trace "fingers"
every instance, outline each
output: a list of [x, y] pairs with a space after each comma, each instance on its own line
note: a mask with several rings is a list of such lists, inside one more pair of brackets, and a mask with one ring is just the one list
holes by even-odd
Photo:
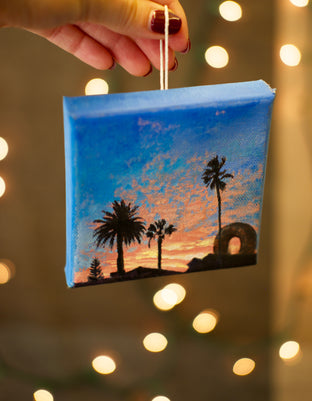
[[103, 26], [89, 23], [80, 23], [79, 27], [103, 46], [111, 53], [118, 64], [119, 64], [127, 71], [131, 74], [137, 76], [146, 76], [151, 70], [151, 66], [148, 54], [147, 55], [138, 47], [134, 41], [127, 37], [114, 32]]
[[111, 54], [107, 49], [76, 26], [67, 25], [58, 28], [50, 29], [32, 30], [30, 31], [44, 37], [64, 50], [72, 54], [84, 62], [97, 69], [105, 70], [113, 67], [115, 63]]

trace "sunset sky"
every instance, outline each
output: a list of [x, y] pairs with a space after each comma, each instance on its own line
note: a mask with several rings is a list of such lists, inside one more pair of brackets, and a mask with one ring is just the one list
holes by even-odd
[[[234, 179], [230, 179], [222, 196], [222, 226], [235, 222], [244, 222], [252, 225], [258, 233], [259, 229], [266, 144], [266, 120], [256, 121], [254, 104], [235, 107], [215, 107], [207, 109], [196, 109], [137, 114], [131, 113], [119, 116], [93, 119], [92, 124], [84, 123], [77, 132], [79, 146], [76, 151], [77, 183], [75, 198], [75, 217], [74, 228], [77, 232], [74, 245], [75, 282], [87, 280], [88, 269], [93, 257], [97, 257], [106, 276], [116, 270], [117, 248], [96, 248], [93, 240], [94, 220], [103, 218], [103, 210], [112, 211], [111, 202], [122, 199], [139, 206], [138, 213], [148, 225], [158, 219], [163, 218], [178, 229], [163, 242], [163, 269], [184, 271], [188, 268], [187, 264], [195, 257], [201, 258], [211, 252], [217, 231], [217, 200], [215, 192], [207, 189], [201, 178], [208, 161], [216, 155], [227, 157], [225, 168], [234, 175]], [[157, 243], [153, 240], [149, 249], [147, 238], [143, 237], [141, 245], [135, 244], [128, 248], [124, 247], [125, 270], [130, 270], [140, 266], [157, 268]]]

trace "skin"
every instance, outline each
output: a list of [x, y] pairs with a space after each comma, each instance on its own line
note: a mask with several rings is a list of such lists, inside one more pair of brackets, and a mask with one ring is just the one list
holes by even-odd
[[169, 11], [180, 17], [182, 21], [182, 26], [179, 32], [169, 37], [169, 68], [173, 68], [175, 64], [175, 52], [184, 52], [188, 46], [188, 29], [185, 14], [181, 5], [178, 0], [159, 0], [155, 1], [145, 0], [0, 0], [0, 27], [15, 27], [25, 29], [41, 36], [93, 67], [102, 70], [110, 69], [118, 62], [126, 71], [135, 76], [143, 76], [149, 73], [152, 65], [159, 70], [159, 40], [164, 36], [151, 31], [150, 22], [154, 11], [164, 9], [164, 4], [168, 5]]

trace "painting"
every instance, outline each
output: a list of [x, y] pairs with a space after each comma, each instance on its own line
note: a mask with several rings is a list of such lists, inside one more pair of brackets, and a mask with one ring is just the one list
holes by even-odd
[[67, 217], [67, 250], [66, 275], [68, 287], [76, 287], [168, 275], [256, 264], [260, 229], [263, 191], [271, 113], [274, 91], [262, 81], [229, 84], [127, 94], [64, 98]]

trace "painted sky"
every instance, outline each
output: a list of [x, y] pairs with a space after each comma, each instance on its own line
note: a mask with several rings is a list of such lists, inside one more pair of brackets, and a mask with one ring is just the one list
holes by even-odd
[[[266, 139], [264, 121], [258, 121], [255, 115], [255, 108], [253, 104], [238, 107], [169, 111], [139, 115], [132, 114], [115, 117], [98, 118], [90, 123], [83, 123], [77, 132], [76, 165], [77, 182], [74, 230], [77, 231], [74, 262], [76, 282], [86, 280], [87, 272], [93, 257], [99, 257], [105, 276], [116, 269], [117, 251], [95, 247], [93, 239], [94, 220], [104, 217], [102, 211], [111, 211], [112, 201], [122, 199], [140, 207], [138, 213], [148, 225], [161, 217], [177, 227], [177, 231], [163, 242], [163, 269], [185, 271], [193, 257], [201, 258], [212, 252], [213, 243], [217, 230], [217, 204], [216, 193], [206, 189], [201, 177], [208, 161], [216, 155], [227, 157], [225, 167], [233, 176], [222, 195], [222, 225], [237, 222], [247, 222], [259, 232]], [[140, 266], [157, 268], [157, 245], [154, 240], [149, 249], [145, 237], [140, 245], [136, 244], [124, 249], [125, 269], [130, 270]]]

